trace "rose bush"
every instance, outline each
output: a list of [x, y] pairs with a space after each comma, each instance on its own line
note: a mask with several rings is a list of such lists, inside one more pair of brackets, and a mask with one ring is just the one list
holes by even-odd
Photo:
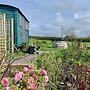
[[2, 86], [4, 90], [40, 90], [45, 89], [45, 86], [49, 80], [47, 73], [47, 71], [45, 69], [41, 68], [37, 70], [36, 67], [32, 66], [34, 65], [28, 65], [30, 66], [26, 66], [20, 71], [16, 72], [14, 79], [10, 78], [11, 79], [5, 78], [3, 78], [1, 82]]
[[4, 88], [4, 90], [9, 90], [9, 80], [7, 78], [3, 78], [1, 82]]
[[23, 76], [23, 72], [19, 72], [17, 73], [16, 73], [15, 77], [15, 81], [16, 83], [20, 81], [21, 80]]

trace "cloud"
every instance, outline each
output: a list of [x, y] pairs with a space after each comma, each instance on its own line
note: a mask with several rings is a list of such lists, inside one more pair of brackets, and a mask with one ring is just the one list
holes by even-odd
[[[35, 34], [42, 35], [50, 35], [54, 36], [52, 35], [60, 36], [61, 30], [60, 32], [61, 28], [62, 26], [64, 30], [64, 31], [68, 31], [71, 27], [75, 32], [75, 34], [76, 32], [78, 36], [86, 36], [87, 32], [90, 37], [90, 13], [89, 15], [90, 11], [90, 1], [88, 0], [82, 0], [84, 1], [76, 0], [51, 0], [53, 1], [49, 0], [44, 0], [46, 1], [40, 0], [33, 0], [33, 2], [34, 6], [32, 7], [37, 7], [38, 10], [35, 11], [35, 8], [30, 11], [34, 13], [32, 15], [34, 23], [36, 23], [38, 20], [37, 27], [32, 29], [32, 30]], [[52, 16], [52, 20], [48, 20], [51, 18]], [[47, 24], [43, 23], [46, 21]], [[39, 12], [37, 11], [40, 11], [40, 14]], [[42, 25], [39, 24], [42, 23]], [[38, 15], [37, 13], [38, 12]]]
[[75, 19], [75, 23], [79, 25], [82, 25], [84, 27], [88, 27], [89, 26], [90, 28], [90, 13], [85, 13], [87, 14], [78, 14], [78, 18]]
[[64, 18], [63, 18], [61, 13], [59, 12], [57, 12], [56, 15], [55, 20], [57, 24], [58, 25], [63, 24], [63, 22]]
[[81, 37], [82, 36], [83, 37], [90, 36], [90, 13], [88, 12], [83, 14], [81, 13], [74, 14], [74, 18], [76, 14], [77, 18], [74, 19], [75, 26], [76, 28], [76, 32], [77, 36]]
[[70, 30], [71, 30], [79, 37], [83, 37], [90, 36], [90, 14], [89, 13], [83, 14], [79, 13], [75, 13], [73, 19], [65, 19], [62, 14], [63, 13], [57, 12], [56, 11], [55, 17], [51, 20], [53, 21], [47, 22], [49, 23], [42, 25], [44, 26], [32, 25], [33, 26], [32, 30], [30, 30], [32, 33], [32, 35], [48, 36], [53, 36], [57, 37], [55, 36], [60, 37], [61, 35], [61, 29], [63, 26], [64, 33], [62, 34], [66, 35], [66, 33]]
[[41, 35], [60, 36], [61, 31], [61, 27], [63, 27], [64, 31], [66, 31], [71, 28], [76, 32], [78, 36], [86, 36], [87, 33], [90, 37], [90, 0], [21, 0], [23, 1], [17, 0], [0, 0], [0, 3], [4, 3], [12, 5], [18, 7], [29, 20], [30, 22], [30, 35]]
[[79, 17], [78, 13], [75, 13], [74, 16], [75, 19], [78, 19]]

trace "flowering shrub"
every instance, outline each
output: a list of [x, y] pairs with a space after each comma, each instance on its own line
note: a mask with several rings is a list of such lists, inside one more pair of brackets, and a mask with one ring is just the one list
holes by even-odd
[[15, 81], [16, 83], [20, 81], [21, 80], [23, 76], [23, 72], [19, 72], [17, 73], [16, 73], [15, 77]]
[[1, 82], [4, 88], [4, 90], [9, 90], [9, 82], [7, 78], [3, 78]]
[[25, 67], [23, 69], [24, 72], [28, 72], [29, 70], [29, 68]]
[[34, 66], [30, 65], [25, 67], [21, 70], [23, 71], [20, 71], [16, 72], [14, 79], [14, 80], [9, 81], [7, 78], [3, 78], [1, 82], [2, 84], [2, 88], [3, 86], [4, 90], [41, 90], [45, 89], [45, 87], [49, 79], [48, 78], [47, 71], [45, 69], [41, 69], [37, 70]]
[[47, 72], [43, 69], [41, 69], [40, 72], [41, 75], [47, 75]]

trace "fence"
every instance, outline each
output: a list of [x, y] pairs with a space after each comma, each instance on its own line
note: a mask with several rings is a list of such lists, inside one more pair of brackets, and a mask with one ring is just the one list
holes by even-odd
[[7, 51], [11, 52], [12, 54], [14, 51], [14, 36], [13, 27], [14, 29], [13, 19], [7, 19], [6, 21], [6, 25], [7, 37]]
[[2, 59], [4, 54], [6, 50], [6, 35], [5, 22], [5, 14], [0, 14], [0, 59]]
[[14, 23], [13, 25], [13, 19], [6, 19], [6, 15], [1, 13], [0, 14], [0, 60], [3, 58], [7, 51], [11, 52], [12, 54], [14, 51], [14, 31], [13, 33], [14, 25], [13, 27]]

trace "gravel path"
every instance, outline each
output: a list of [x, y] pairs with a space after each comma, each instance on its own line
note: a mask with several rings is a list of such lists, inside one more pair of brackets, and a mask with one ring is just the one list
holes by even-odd
[[[28, 55], [27, 55], [21, 58], [15, 60], [12, 64], [13, 65], [27, 65], [33, 60], [36, 58], [36, 55], [30, 54]], [[7, 64], [7, 62], [4, 63]]]
[[36, 55], [28, 55], [24, 57], [15, 61], [12, 65], [27, 65], [33, 60], [36, 58]]

